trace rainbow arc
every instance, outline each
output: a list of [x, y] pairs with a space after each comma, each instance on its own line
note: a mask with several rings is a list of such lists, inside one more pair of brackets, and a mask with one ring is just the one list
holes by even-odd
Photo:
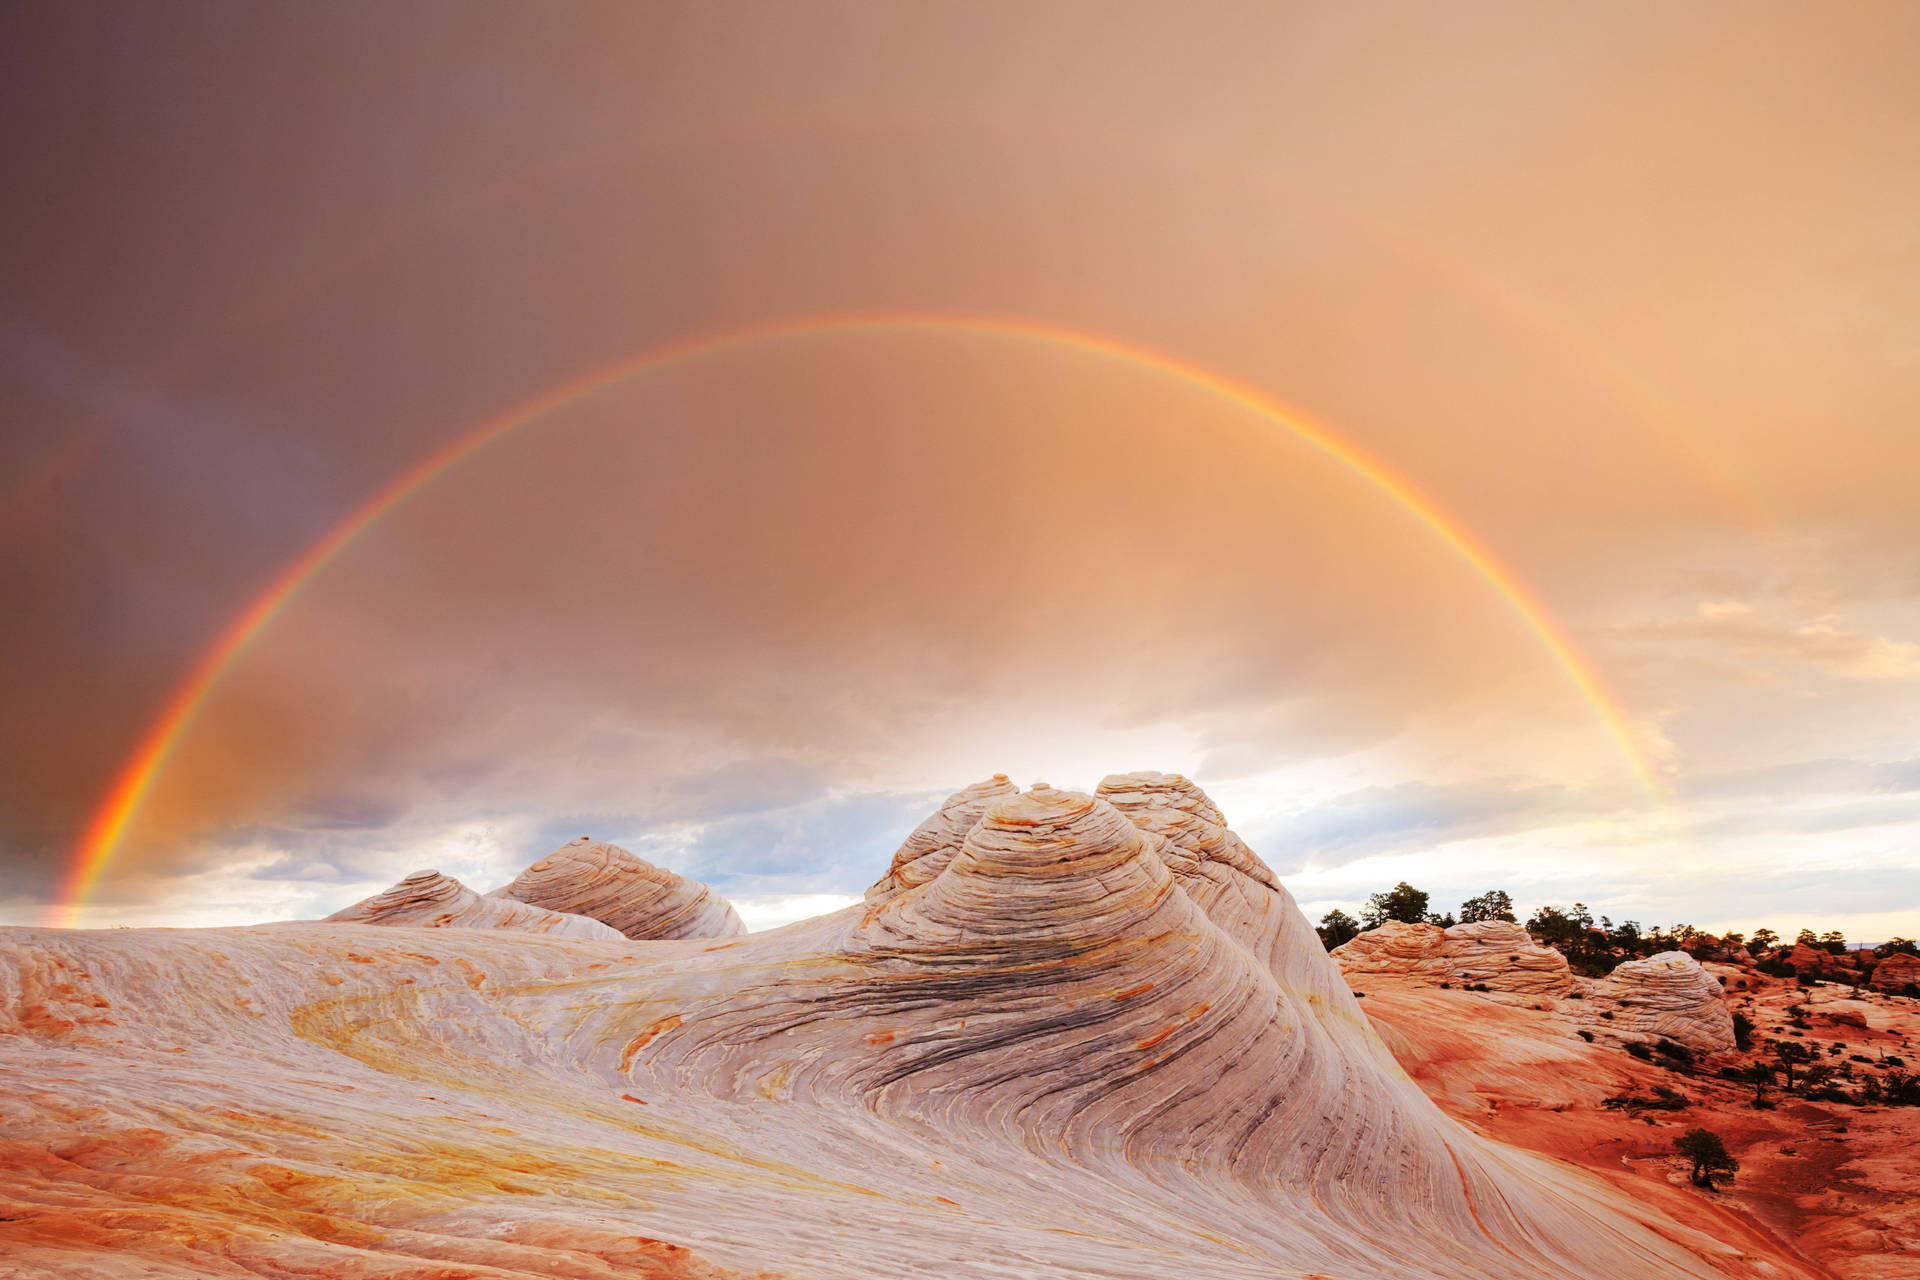
[[1277, 428], [1346, 469], [1442, 542], [1486, 584], [1551, 657], [1590, 708], [1655, 805], [1667, 805], [1667, 789], [1640, 746], [1624, 709], [1563, 626], [1514, 573], [1466, 525], [1384, 462], [1314, 418], [1242, 382], [1192, 363], [1108, 336], [1061, 327], [995, 317], [912, 312], [815, 315], [683, 339], [589, 372], [471, 427], [394, 478], [308, 548], [260, 591], [226, 626], [166, 702], [87, 823], [54, 908], [53, 924], [73, 926], [124, 841], [149, 794], [205, 703], [229, 670], [310, 582], [407, 500], [473, 455], [526, 427], [613, 387], [687, 362], [772, 342], [819, 336], [891, 333], [966, 335], [1037, 344], [1121, 363], [1176, 380]]

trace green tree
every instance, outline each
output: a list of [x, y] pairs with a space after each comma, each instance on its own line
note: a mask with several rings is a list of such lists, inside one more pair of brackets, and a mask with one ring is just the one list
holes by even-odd
[[1730, 1180], [1739, 1168], [1738, 1162], [1728, 1151], [1720, 1135], [1703, 1128], [1692, 1128], [1673, 1140], [1674, 1149], [1692, 1163], [1691, 1178], [1696, 1185], [1712, 1189], [1716, 1177], [1724, 1176]]
[[1796, 1066], [1803, 1066], [1814, 1061], [1813, 1051], [1804, 1043], [1792, 1040], [1774, 1039], [1769, 1042], [1767, 1047], [1780, 1071], [1784, 1074], [1786, 1091], [1790, 1093], [1794, 1091], [1794, 1070]]
[[1874, 948], [1875, 957], [1883, 958], [1896, 954], [1906, 954], [1913, 955], [1920, 954], [1920, 945], [1909, 939], [1902, 937], [1896, 937]]
[[1765, 1105], [1764, 1088], [1774, 1083], [1775, 1073], [1773, 1066], [1764, 1062], [1758, 1062], [1736, 1070], [1731, 1078], [1753, 1084], [1755, 1088], [1753, 1103], [1756, 1107]]
[[1317, 930], [1326, 950], [1330, 951], [1357, 936], [1360, 931], [1359, 923], [1341, 909], [1335, 908], [1324, 915]]
[[1752, 1034], [1756, 1026], [1753, 1020], [1743, 1012], [1735, 1011], [1732, 1015], [1732, 1026], [1737, 1048], [1741, 1051], [1751, 1050], [1752, 1045]]
[[1770, 929], [1762, 928], [1754, 932], [1748, 944], [1750, 953], [1757, 957], [1775, 946], [1778, 941], [1778, 935]]
[[1507, 892], [1498, 889], [1489, 891], [1463, 902], [1460, 909], [1460, 919], [1463, 924], [1489, 920], [1516, 921], [1511, 898]]
[[1846, 944], [1842, 931], [1834, 930], [1821, 935], [1819, 945], [1832, 954], [1837, 956], [1844, 955], [1846, 948]]
[[1427, 920], [1429, 896], [1427, 892], [1415, 889], [1403, 880], [1390, 891], [1371, 895], [1367, 904], [1362, 908], [1360, 919], [1365, 929], [1373, 929], [1388, 921], [1411, 923], [1422, 923]]
[[1796, 946], [1802, 945], [1817, 949], [1819, 945], [1819, 938], [1812, 929], [1803, 927], [1798, 931], [1795, 941]]

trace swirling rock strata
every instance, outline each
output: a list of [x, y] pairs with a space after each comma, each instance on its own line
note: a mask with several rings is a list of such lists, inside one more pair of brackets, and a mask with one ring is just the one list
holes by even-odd
[[1730, 1051], [1735, 1045], [1731, 1014], [1724, 1001], [1722, 983], [1684, 952], [1672, 951], [1620, 963], [1607, 978], [1583, 984], [1585, 996], [1582, 1015], [1597, 1033], [1618, 1039], [1671, 1040], [1695, 1052], [1708, 1055]]
[[1392, 1280], [1708, 1280], [1738, 1252], [1634, 1202], [1605, 1182], [1490, 1142], [1445, 1119], [1388, 1055], [1285, 891], [1164, 836], [1166, 804], [1117, 807], [1098, 797], [1041, 787], [988, 804], [937, 876], [887, 897], [766, 934], [620, 945], [490, 930], [372, 930], [315, 922], [218, 931], [1, 931], [0, 1103], [8, 1161], [0, 1161], [0, 1243], [33, 1231], [35, 1262], [50, 1274], [111, 1274], [91, 1264], [103, 1250], [125, 1249], [157, 1275], [632, 1275], [635, 1238], [673, 1238], [723, 1266], [815, 1280], [891, 1280], [906, 1273], [1031, 1280], [1177, 1275], [1186, 1280], [1265, 1280], [1284, 1275]]
[[958, 851], [969, 832], [995, 802], [1020, 793], [1005, 774], [996, 774], [992, 778], [970, 785], [948, 797], [936, 812], [919, 825], [898, 848], [885, 875], [865, 892], [868, 902], [884, 901], [905, 890], [925, 884], [940, 874]]
[[510, 899], [485, 897], [435, 870], [415, 871], [390, 888], [325, 918], [328, 922], [417, 927], [447, 927], [508, 929], [563, 937], [621, 940], [623, 934], [594, 918], [548, 910]]
[[490, 895], [602, 921], [631, 940], [659, 940], [731, 937], [746, 934], [746, 927], [730, 904], [705, 885], [656, 866], [611, 843], [580, 837], [531, 865], [512, 882]]
[[1392, 921], [1362, 933], [1331, 953], [1335, 961], [1347, 975], [1381, 974], [1414, 978], [1436, 984], [1443, 981], [1456, 985], [1483, 985], [1491, 990], [1531, 996], [1563, 996], [1576, 985], [1567, 961], [1559, 952], [1535, 942], [1523, 927], [1509, 921], [1491, 920], [1445, 927]]

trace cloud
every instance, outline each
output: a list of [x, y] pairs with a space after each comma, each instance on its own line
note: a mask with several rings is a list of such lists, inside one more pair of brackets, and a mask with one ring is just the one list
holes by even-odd
[[1652, 630], [1663, 636], [1709, 642], [1747, 662], [1799, 664], [1841, 679], [1867, 681], [1920, 682], [1920, 644], [1846, 627], [1836, 615], [1795, 623], [1770, 616], [1753, 604], [1738, 600], [1701, 601], [1693, 618], [1660, 625]]
[[1501, 835], [1578, 820], [1592, 820], [1641, 809], [1645, 801], [1628, 786], [1606, 785], [1583, 789], [1508, 779], [1456, 784], [1413, 782], [1357, 789], [1308, 806], [1274, 814], [1249, 825], [1248, 839], [1284, 875], [1310, 866], [1318, 870], [1338, 867], [1381, 854], [1428, 848], [1470, 838]]

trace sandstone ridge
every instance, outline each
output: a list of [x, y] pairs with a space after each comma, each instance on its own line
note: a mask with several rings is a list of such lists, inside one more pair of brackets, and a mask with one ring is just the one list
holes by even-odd
[[1572, 1017], [1594, 1037], [1614, 1043], [1672, 1041], [1698, 1054], [1722, 1054], [1734, 1048], [1733, 1024], [1720, 981], [1684, 952], [1669, 952], [1621, 963], [1604, 979], [1586, 979], [1574, 975], [1563, 955], [1534, 941], [1522, 926], [1497, 919], [1448, 927], [1392, 921], [1362, 933], [1332, 952], [1333, 959], [1350, 979], [1383, 979], [1463, 988], [1498, 998], [1538, 999]]
[[705, 885], [656, 866], [616, 845], [581, 836], [531, 865], [509, 884], [491, 894], [555, 911], [585, 916], [605, 923], [627, 938], [638, 940], [733, 937], [747, 933], [745, 926], [730, 904]]
[[390, 888], [327, 917], [327, 922], [376, 924], [388, 926], [486, 928], [511, 929], [563, 937], [621, 939], [623, 935], [604, 923], [585, 916], [551, 911], [509, 899], [482, 896], [455, 880], [434, 870], [415, 871]]
[[[1095, 794], [994, 780], [955, 795], [865, 904], [745, 938], [699, 896], [666, 881], [660, 909], [618, 916], [631, 856], [573, 844], [516, 879], [511, 894], [589, 907], [623, 939], [316, 922], [220, 930], [0, 931], [1, 1073], [8, 1142], [25, 1154], [0, 1180], [0, 1243], [50, 1274], [107, 1274], [93, 1260], [119, 1250], [141, 1275], [655, 1275], [624, 1260], [664, 1239], [693, 1250], [672, 1264], [826, 1280], [1177, 1275], [1195, 1280], [1266, 1280], [1277, 1275], [1409, 1280], [1757, 1276], [1737, 1249], [1643, 1206], [1597, 1178], [1490, 1141], [1446, 1118], [1391, 1057], [1285, 890], [1193, 783], [1170, 774], [1110, 776]], [[691, 920], [681, 937], [637, 936], [662, 921]]]

